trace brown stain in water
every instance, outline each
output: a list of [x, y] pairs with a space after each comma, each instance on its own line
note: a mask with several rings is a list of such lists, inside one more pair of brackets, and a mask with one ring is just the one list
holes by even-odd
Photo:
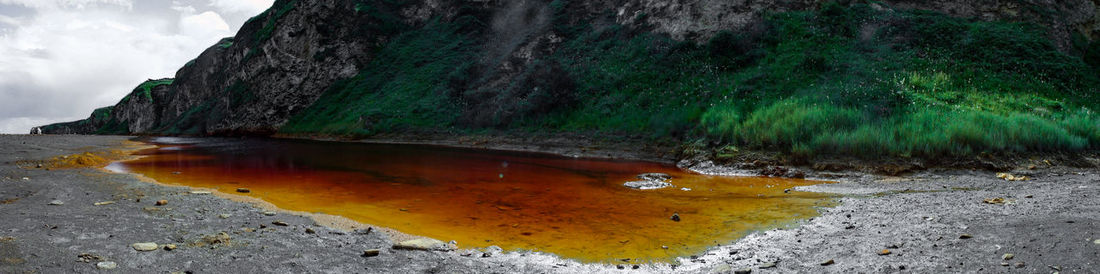
[[[546, 252], [586, 262], [624, 263], [668, 262], [677, 257], [699, 254], [714, 245], [728, 243], [752, 231], [784, 226], [817, 215], [817, 207], [831, 205], [833, 200], [822, 194], [799, 192], [784, 193], [784, 189], [827, 182], [770, 178], [706, 176], [683, 171], [673, 166], [648, 162], [596, 160], [534, 154], [406, 145], [383, 145], [275, 140], [207, 140], [197, 144], [159, 144], [159, 148], [139, 151], [140, 159], [112, 164], [108, 169], [141, 174], [162, 183], [215, 189], [232, 193], [237, 188], [249, 188], [252, 192], [238, 194], [259, 198], [287, 210], [329, 214], [446, 241], [455, 239], [462, 248], [498, 246], [506, 250], [528, 250]], [[672, 175], [675, 188], [636, 190], [621, 186], [640, 173], [659, 172]], [[682, 218], [678, 223], [669, 219], [675, 212]]]

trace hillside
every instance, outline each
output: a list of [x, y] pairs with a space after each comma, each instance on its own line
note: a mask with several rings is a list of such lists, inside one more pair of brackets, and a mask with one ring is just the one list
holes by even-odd
[[384, 134], [572, 134], [633, 137], [699, 146], [720, 156], [746, 149], [772, 151], [800, 157], [838, 155], [937, 158], [992, 153], [1077, 152], [1100, 148], [1100, 98], [1096, 97], [1100, 81], [1100, 2], [1095, 0], [975, 1], [704, 1], [586, 0], [522, 1], [278, 0], [270, 10], [248, 21], [236, 36], [221, 41], [181, 68], [173, 79], [149, 80], [113, 107], [98, 109], [89, 119], [40, 127], [46, 133], [175, 135], [251, 135], [369, 137]]

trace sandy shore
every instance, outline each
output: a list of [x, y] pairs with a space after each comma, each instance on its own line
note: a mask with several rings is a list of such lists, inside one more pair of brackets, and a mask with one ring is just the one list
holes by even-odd
[[[644, 265], [636, 269], [612, 265], [584, 264], [541, 253], [513, 252], [484, 256], [477, 249], [442, 252], [391, 250], [395, 237], [381, 229], [366, 233], [359, 224], [333, 216], [279, 211], [274, 217], [262, 214], [274, 208], [263, 201], [245, 200], [233, 194], [191, 194], [195, 189], [150, 183], [135, 175], [109, 173], [96, 168], [48, 169], [25, 165], [63, 155], [119, 149], [128, 136], [44, 136], [0, 135], [0, 273], [176, 272], [209, 273], [233, 272], [356, 273], [620, 273], [708, 273], [752, 269], [752, 273], [893, 272], [1038, 272], [1095, 273], [1100, 250], [1100, 178], [1095, 170], [1044, 166], [1013, 172], [1033, 178], [1029, 181], [1009, 182], [996, 178], [995, 173], [951, 170], [929, 171], [903, 177], [886, 177], [854, 173], [810, 174], [842, 181], [836, 184], [812, 186], [802, 189], [839, 194], [840, 206], [822, 209], [822, 215], [789, 228], [757, 232], [733, 243], [721, 243], [706, 254], [681, 259], [679, 264]], [[136, 251], [130, 244], [142, 242], [178, 245], [176, 250]], [[115, 262], [117, 269], [100, 271], [96, 264], [102, 261]], [[361, 257], [366, 249], [381, 249], [378, 257]], [[713, 167], [704, 172], [738, 172]], [[1003, 198], [1004, 203], [983, 203], [991, 198]], [[157, 200], [168, 200], [168, 205], [155, 206]]]

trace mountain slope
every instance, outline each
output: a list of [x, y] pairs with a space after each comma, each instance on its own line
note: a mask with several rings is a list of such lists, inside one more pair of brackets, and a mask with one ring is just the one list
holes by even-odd
[[692, 141], [703, 140], [710, 145], [776, 150], [796, 155], [837, 154], [937, 157], [988, 152], [1077, 151], [1100, 146], [1096, 91], [1100, 51], [1097, 1], [842, 1], [703, 1], [593, 0], [516, 1], [280, 0], [269, 10], [247, 22], [237, 36], [222, 41], [179, 70], [173, 82], [139, 89], [118, 104], [84, 121], [41, 127], [47, 133], [88, 133], [226, 135], [335, 135], [355, 138], [387, 133], [465, 133], [470, 132], [585, 133]]

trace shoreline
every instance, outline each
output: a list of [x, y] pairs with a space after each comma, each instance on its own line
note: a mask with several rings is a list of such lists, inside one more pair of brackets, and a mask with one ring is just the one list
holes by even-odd
[[[639, 269], [606, 264], [586, 264], [539, 252], [483, 252], [479, 249], [442, 252], [392, 250], [393, 240], [381, 233], [348, 232], [326, 227], [323, 222], [290, 213], [266, 216], [259, 207], [216, 195], [189, 195], [190, 188], [144, 182], [129, 174], [106, 173], [91, 169], [46, 169], [20, 167], [17, 163], [113, 147], [130, 136], [14, 136], [0, 136], [0, 202], [0, 246], [0, 272], [90, 272], [96, 270], [95, 261], [114, 261], [123, 272], [229, 272], [244, 269], [261, 272], [437, 272], [474, 273], [497, 272], [524, 273], [723, 273], [751, 268], [752, 273], [949, 272], [1045, 272], [1056, 266], [1066, 272], [1086, 272], [1099, 266], [1093, 261], [1100, 253], [1100, 199], [1100, 175], [1097, 170], [1057, 166], [1015, 169], [1007, 172], [1032, 178], [1026, 181], [1005, 181], [992, 172], [977, 170], [921, 170], [899, 178], [856, 172], [843, 172], [839, 183], [801, 187], [797, 190], [839, 194], [836, 207], [820, 208], [818, 216], [775, 229], [752, 232], [733, 242], [720, 242], [700, 255], [676, 259], [677, 263], [640, 265]], [[133, 242], [177, 243], [180, 249], [139, 252], [130, 247]], [[381, 249], [379, 256], [362, 257], [364, 249]], [[84, 254], [94, 255], [92, 263], [74, 261]], [[169, 200], [166, 206], [153, 206], [153, 200]], [[1003, 259], [1003, 254], [1015, 254], [1012, 260]], [[109, 205], [92, 205], [105, 201], [115, 202]], [[274, 221], [285, 222], [286, 226], [272, 225]], [[52, 201], [63, 201], [64, 205], [51, 205]]]

